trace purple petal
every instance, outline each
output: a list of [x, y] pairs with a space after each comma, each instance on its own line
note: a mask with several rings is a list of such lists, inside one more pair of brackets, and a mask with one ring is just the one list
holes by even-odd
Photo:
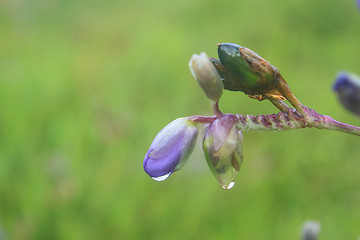
[[145, 156], [143, 165], [146, 173], [151, 177], [155, 179], [166, 175], [167, 176], [159, 180], [165, 180], [173, 172], [179, 169], [187, 159], [188, 156], [192, 151], [194, 147], [197, 134], [197, 129], [195, 124], [186, 118], [179, 118], [170, 123], [166, 126], [158, 133]]
[[162, 152], [162, 156], [157, 158], [151, 155], [152, 152], [146, 154], [144, 162], [144, 168], [147, 173], [150, 177], [159, 177], [167, 174], [174, 171], [176, 166], [178, 163], [181, 157], [182, 152], [177, 143], [165, 149], [168, 151], [164, 152], [162, 148], [159, 151], [155, 151], [156, 155], [160, 155], [159, 154], [158, 152]]

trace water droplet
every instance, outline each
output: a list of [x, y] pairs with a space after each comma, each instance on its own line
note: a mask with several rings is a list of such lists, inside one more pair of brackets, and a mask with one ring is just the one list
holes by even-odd
[[156, 181], [163, 181], [167, 179], [171, 174], [173, 172], [170, 172], [162, 176], [156, 177], [152, 177], [152, 179], [154, 179]]
[[229, 185], [220, 185], [222, 188], [227, 190], [232, 188], [235, 184], [235, 182], [230, 182]]

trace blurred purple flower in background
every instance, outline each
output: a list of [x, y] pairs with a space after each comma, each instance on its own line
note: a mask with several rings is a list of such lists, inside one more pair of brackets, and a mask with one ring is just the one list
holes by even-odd
[[353, 113], [359, 116], [360, 116], [360, 77], [359, 77], [354, 74], [344, 72], [340, 72], [336, 78], [333, 88], [337, 95], [339, 100], [344, 107]]
[[315, 221], [310, 220], [305, 222], [302, 228], [301, 239], [304, 240], [317, 240], [319, 236], [321, 228], [321, 227], [320, 223]]
[[162, 181], [169, 177], [174, 171], [179, 170], [183, 166], [194, 147], [198, 133], [198, 131], [195, 123], [185, 118], [180, 118], [173, 121], [166, 126], [157, 134], [145, 156], [144, 162], [143, 164], [145, 172], [156, 181]]

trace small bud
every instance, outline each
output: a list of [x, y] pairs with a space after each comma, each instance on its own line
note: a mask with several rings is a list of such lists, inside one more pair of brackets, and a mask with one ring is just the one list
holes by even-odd
[[302, 234], [301, 239], [304, 240], [317, 240], [320, 232], [320, 225], [318, 222], [310, 221], [306, 221], [303, 226], [301, 236]]
[[341, 102], [344, 107], [353, 113], [359, 116], [360, 116], [360, 77], [349, 73], [343, 72], [339, 74], [338, 74], [333, 87], [334, 91], [337, 93], [339, 101]]
[[[273, 86], [277, 69], [273, 67], [270, 63], [262, 58], [256, 53], [249, 49], [236, 44], [230, 43], [222, 43], [218, 45], [218, 53], [221, 64], [230, 72], [236, 76], [238, 81], [241, 81], [244, 88], [249, 91], [256, 89], [266, 89], [273, 88]], [[239, 89], [240, 91], [244, 91], [243, 89]], [[235, 83], [230, 85], [236, 85]]]
[[207, 162], [213, 174], [222, 188], [227, 189], [233, 187], [236, 176], [240, 169], [243, 160], [242, 145], [243, 140], [241, 132], [237, 127], [238, 120], [235, 115], [225, 114], [216, 120], [206, 128], [203, 143], [203, 148]]
[[208, 98], [216, 102], [220, 99], [223, 91], [223, 84], [220, 76], [210, 60], [206, 54], [203, 51], [200, 55], [194, 54], [189, 62], [189, 67], [192, 74], [196, 79]]
[[156, 181], [162, 181], [166, 179], [175, 171], [180, 169], [185, 163], [189, 155], [190, 155], [194, 148], [198, 132], [197, 129], [196, 124], [186, 118], [180, 118], [173, 121], [166, 126], [157, 134], [145, 156], [144, 162], [143, 164], [145, 172]]

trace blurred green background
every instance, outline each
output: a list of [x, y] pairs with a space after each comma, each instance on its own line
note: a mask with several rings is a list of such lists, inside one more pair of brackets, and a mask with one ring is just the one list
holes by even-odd
[[[298, 239], [301, 226], [306, 219], [320, 220], [322, 227], [322, 239], [355, 239], [360, 236], [360, 157], [359, 137], [336, 132], [307, 129], [284, 132], [244, 132], [244, 164], [233, 189], [227, 191], [220, 188], [208, 169], [199, 143], [183, 169], [161, 183], [153, 181], [143, 170], [142, 164], [145, 153], [158, 131], [175, 118], [199, 114], [211, 115], [210, 103], [188, 70], [188, 61], [193, 53], [204, 51], [210, 56], [217, 57], [217, 42], [234, 42], [252, 49], [278, 68], [297, 97], [306, 105], [343, 122], [360, 126], [360, 120], [341, 107], [331, 89], [333, 81], [338, 71], [360, 72], [360, 15], [354, 1], [335, 0], [325, 1], [300, 0], [288, 1], [279, 0], [237, 1], [192, 0], [176, 1], [154, 0], [150, 1], [12, 0], [1, 0], [0, 5], [0, 239], [279, 239]], [[258, 102], [238, 92], [225, 92], [220, 103], [223, 112], [246, 114], [265, 114], [278, 112], [268, 101]]]

